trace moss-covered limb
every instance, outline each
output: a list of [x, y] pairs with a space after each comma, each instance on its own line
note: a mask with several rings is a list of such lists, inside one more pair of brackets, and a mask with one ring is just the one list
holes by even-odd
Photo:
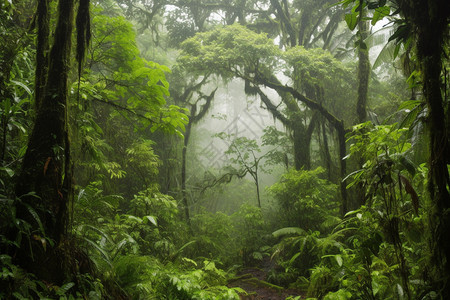
[[235, 277], [232, 278], [228, 280], [228, 284], [234, 283], [239, 281], [256, 286], [261, 287], [265, 287], [276, 290], [276, 291], [280, 292], [284, 290], [284, 288], [282, 287], [254, 277], [254, 274], [249, 273], [245, 273], [245, 274]]
[[[305, 104], [309, 108], [318, 112], [333, 126], [337, 133], [339, 145], [339, 154], [340, 160], [341, 178], [344, 178], [346, 174], [346, 161], [343, 159], [346, 155], [345, 132], [344, 123], [332, 114], [321, 104], [308, 98], [292, 87], [268, 80], [261, 74], [260, 74], [253, 79], [256, 84], [264, 85], [275, 90], [279, 93], [289, 93], [295, 99]], [[341, 181], [340, 188], [342, 203], [341, 211], [343, 215], [348, 211], [347, 194], [345, 183]], [[291, 107], [295, 107], [288, 101], [285, 102], [289, 109], [288, 103]]]
[[317, 110], [321, 114], [327, 119], [327, 121], [331, 123], [333, 127], [337, 128], [338, 127], [343, 127], [343, 122], [336, 117], [332, 114], [324, 107], [319, 103], [313, 100], [308, 98], [299, 92], [295, 89], [289, 86], [279, 83], [275, 83], [265, 79], [258, 75], [255, 79], [259, 84], [264, 85], [273, 89], [279, 92], [285, 92], [290, 94], [297, 100], [305, 104], [309, 108], [313, 110]]
[[272, 6], [273, 7], [274, 7], [278, 17], [279, 17], [289, 37], [290, 46], [294, 47], [297, 43], [297, 35], [293, 26], [290, 20], [289, 13], [287, 10], [285, 11], [278, 0], [271, 0], [270, 2]]
[[[294, 161], [295, 167], [298, 171], [303, 168], [308, 169], [310, 168], [310, 140], [308, 137], [307, 129], [304, 123], [304, 119], [299, 105], [292, 93], [281, 89], [274, 89], [280, 96], [288, 112], [286, 116], [279, 111], [278, 107], [274, 105], [260, 89], [259, 87], [255, 87], [256, 92], [260, 95], [262, 103], [265, 103], [270, 112], [288, 128], [292, 131], [293, 135], [294, 151]], [[277, 77], [271, 74], [266, 81], [281, 85]], [[247, 81], [250, 81], [255, 83], [254, 80], [241, 74], [240, 77]], [[256, 82], [257, 85], [262, 83]]]
[[246, 273], [242, 275], [241, 275], [228, 279], [228, 284], [230, 284], [230, 283], [245, 279], [251, 278], [254, 275], [250, 273]]
[[282, 122], [284, 126], [288, 127], [289, 128], [292, 126], [291, 121], [278, 110], [278, 108], [269, 98], [259, 87], [255, 87], [257, 93], [260, 97], [261, 101], [265, 104], [267, 108], [275, 118]]
[[256, 286], [263, 287], [267, 287], [275, 290], [280, 292], [285, 289], [284, 288], [274, 284], [272, 284], [266, 281], [253, 277], [250, 278], [241, 280], [244, 282], [249, 283]]

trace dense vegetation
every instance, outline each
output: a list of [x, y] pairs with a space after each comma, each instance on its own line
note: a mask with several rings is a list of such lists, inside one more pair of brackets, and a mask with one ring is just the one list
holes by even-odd
[[440, 299], [450, 299], [450, 230], [449, 61], [450, 3], [446, 0], [313, 0], [303, 1], [271, 0], [252, 1], [230, 0], [206, 1], [83, 0], [0, 0], [0, 299]]

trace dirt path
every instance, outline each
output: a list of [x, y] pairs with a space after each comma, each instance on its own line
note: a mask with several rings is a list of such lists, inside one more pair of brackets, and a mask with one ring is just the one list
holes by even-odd
[[241, 300], [257, 300], [261, 299], [272, 300], [283, 300], [290, 296], [303, 296], [300, 298], [305, 298], [305, 293], [301, 291], [292, 289], [285, 289], [279, 286], [271, 284], [265, 280], [267, 280], [268, 265], [271, 265], [267, 261], [263, 261], [260, 267], [251, 268], [247, 268], [241, 271], [236, 278], [229, 283], [229, 287], [239, 287], [246, 291], [248, 295], [241, 295]]

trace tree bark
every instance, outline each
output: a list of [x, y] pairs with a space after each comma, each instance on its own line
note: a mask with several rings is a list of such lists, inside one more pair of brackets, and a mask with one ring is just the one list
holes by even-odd
[[[368, 93], [370, 69], [369, 52], [368, 46], [364, 42], [368, 35], [368, 21], [364, 20], [366, 10], [360, 4], [360, 12], [358, 25], [359, 31], [359, 46], [357, 47], [358, 55], [358, 68], [357, 72], [358, 76], [358, 93], [356, 107], [357, 119], [357, 123], [364, 123], [367, 119], [367, 109]], [[363, 182], [356, 185], [357, 206], [360, 206], [366, 204], [366, 197]], [[362, 158], [362, 154], [359, 152], [356, 158], [359, 169], [362, 169], [365, 162]]]
[[450, 241], [448, 237], [450, 230], [450, 196], [449, 192], [450, 186], [448, 167], [450, 154], [449, 149], [449, 137], [441, 88], [442, 56], [444, 52], [445, 39], [448, 33], [450, 13], [450, 2], [445, 0], [422, 0], [418, 1], [402, 0], [400, 8], [405, 15], [405, 19], [411, 24], [415, 34], [419, 64], [422, 72], [423, 91], [428, 110], [428, 116], [430, 143], [429, 177], [428, 188], [434, 207], [430, 219], [432, 223], [434, 244], [433, 255], [437, 269], [441, 271], [436, 280], [442, 282], [441, 293], [443, 299], [450, 299]]
[[298, 120], [293, 121], [293, 135], [294, 157], [294, 166], [296, 170], [306, 169], [305, 170], [310, 169], [310, 141], [311, 141], [308, 137], [307, 130], [303, 124], [301, 119], [296, 119]]
[[36, 109], [38, 109], [43, 100], [44, 95], [45, 91], [46, 82], [48, 71], [48, 61], [49, 39], [49, 23], [50, 19], [49, 6], [49, 0], [40, 0], [38, 4], [37, 11], [37, 32], [36, 62], [35, 85], [35, 105]]
[[[17, 217], [23, 219], [32, 225], [34, 234], [30, 238], [30, 242], [23, 240], [17, 256], [18, 261], [25, 269], [36, 274], [39, 278], [53, 282], [58, 282], [63, 279], [62, 273], [64, 269], [63, 262], [55, 256], [59, 243], [66, 232], [68, 203], [72, 180], [70, 171], [70, 152], [67, 128], [68, 78], [71, 47], [71, 42], [74, 4], [74, 0], [60, 0], [58, 6], [58, 19], [54, 37], [54, 43], [50, 52], [47, 83], [44, 96], [38, 110], [34, 127], [31, 134], [21, 170], [16, 187], [16, 195], [22, 200], [17, 200]], [[41, 226], [32, 211], [36, 212], [40, 220]], [[37, 196], [29, 196], [33, 192]]]
[[[369, 79], [370, 71], [369, 50], [367, 46], [363, 41], [367, 38], [368, 34], [368, 22], [365, 20], [359, 20], [360, 44], [358, 48], [358, 94], [356, 112], [357, 110], [358, 123], [362, 123], [366, 121], [367, 117], [367, 105], [368, 95]], [[363, 11], [361, 11], [360, 18], [363, 18]]]
[[182, 158], [181, 179], [182, 199], [184, 208], [184, 212], [186, 220], [190, 228], [190, 216], [187, 196], [186, 185], [186, 166], [187, 162], [186, 157], [187, 153], [187, 149], [191, 132], [192, 124], [195, 117], [196, 111], [196, 105], [194, 104], [191, 108], [191, 110], [189, 122], [186, 126], [184, 136], [184, 143], [182, 151]]
[[441, 83], [440, 78], [442, 67], [441, 55], [443, 51], [441, 42], [447, 26], [439, 26], [439, 20], [437, 18], [439, 9], [438, 4], [430, 3], [433, 1], [428, 1], [429, 21], [421, 26], [418, 31], [418, 55], [421, 62], [421, 69], [423, 73], [423, 85], [424, 94], [427, 104], [428, 112], [430, 143], [430, 154], [429, 189], [431, 197], [434, 201], [435, 205], [433, 220], [437, 220], [434, 225], [435, 229], [435, 239], [437, 243], [437, 249], [435, 249], [435, 257], [438, 257], [440, 261], [435, 262], [441, 267], [443, 277], [446, 278], [444, 286], [443, 295], [446, 299], [450, 297], [450, 250], [450, 241], [448, 237], [450, 230], [450, 200], [449, 191], [450, 183], [448, 170], [449, 148], [448, 132], [446, 127], [445, 116], [441, 91]]

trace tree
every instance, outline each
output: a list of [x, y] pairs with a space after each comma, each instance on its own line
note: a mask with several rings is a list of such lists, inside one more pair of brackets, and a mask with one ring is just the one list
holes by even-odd
[[450, 297], [450, 242], [447, 237], [450, 229], [450, 215], [448, 211], [450, 207], [450, 180], [448, 168], [450, 152], [448, 121], [448, 114], [445, 110], [441, 87], [441, 76], [443, 69], [442, 58], [445, 52], [445, 39], [448, 33], [448, 28], [450, 21], [450, 4], [446, 1], [436, 1], [422, 0], [418, 2], [406, 0], [401, 0], [398, 5], [404, 14], [407, 23], [413, 31], [415, 36], [419, 66], [422, 75], [423, 91], [428, 110], [430, 145], [430, 157], [429, 188], [430, 196], [434, 200], [435, 206], [433, 214], [436, 221], [433, 225], [435, 232], [437, 266], [439, 266], [444, 277], [444, 281], [442, 294], [444, 298]]
[[[22, 170], [19, 175], [16, 187], [17, 203], [17, 217], [24, 219], [34, 228], [36, 233], [29, 237], [29, 241], [23, 239], [17, 254], [18, 261], [23, 267], [44, 279], [59, 283], [64, 273], [64, 262], [66, 258], [62, 253], [58, 255], [56, 250], [66, 233], [68, 217], [67, 212], [72, 192], [72, 170], [69, 139], [67, 130], [68, 78], [70, 68], [71, 38], [72, 34], [74, 9], [74, 0], [58, 1], [58, 19], [55, 31], [53, 44], [49, 56], [47, 79], [42, 100], [39, 106], [34, 126], [28, 144], [28, 148], [23, 160]], [[38, 40], [44, 40], [49, 38], [46, 30], [38, 30]], [[44, 16], [50, 12], [40, 11], [38, 22], [45, 22], [49, 19]], [[89, 1], [80, 1], [79, 10], [89, 7]], [[80, 51], [85, 52], [86, 40], [83, 40]], [[45, 10], [47, 3], [40, 3], [40, 9]], [[37, 89], [41, 89], [40, 84]], [[40, 74], [41, 70], [36, 73]]]
[[[199, 34], [192, 38], [182, 43], [183, 51], [178, 60], [180, 65], [187, 69], [202, 73], [208, 70], [213, 70], [224, 78], [239, 78], [244, 79], [253, 91], [259, 94], [261, 101], [272, 114], [293, 132], [294, 154], [295, 165], [297, 169], [309, 166], [309, 139], [306, 138], [308, 133], [303, 122], [304, 107], [316, 112], [323, 117], [336, 132], [338, 147], [340, 170], [340, 177], [344, 178], [346, 171], [346, 164], [343, 158], [346, 154], [344, 123], [327, 109], [323, 104], [304, 95], [296, 88], [282, 84], [275, 75], [280, 61], [285, 63], [283, 65], [287, 70], [301, 60], [302, 48], [293, 48], [285, 53], [279, 49], [263, 34], [257, 34], [239, 25], [234, 25]], [[341, 70], [339, 64], [330, 56], [323, 53], [317, 67], [319, 74], [326, 68], [345, 73], [345, 67]], [[281, 103], [274, 103], [261, 91], [264, 86], [275, 90], [281, 98]], [[344, 213], [347, 209], [345, 186], [341, 182], [341, 193]], [[311, 80], [315, 80], [320, 83], [320, 75], [312, 76]], [[317, 87], [320, 92], [320, 85], [316, 83]], [[293, 76], [294, 82], [299, 79]]]
[[[104, 190], [108, 193], [120, 193], [127, 197], [131, 197], [143, 189], [160, 182], [162, 190], [166, 189], [164, 174], [166, 170], [175, 171], [172, 165], [165, 159], [171, 153], [176, 151], [176, 146], [167, 146], [170, 140], [179, 141], [183, 135], [184, 127], [188, 120], [184, 110], [170, 102], [169, 83], [166, 76], [171, 72], [169, 68], [144, 58], [139, 49], [136, 39], [136, 33], [131, 22], [124, 18], [119, 9], [110, 13], [106, 4], [102, 4], [96, 8], [92, 22], [92, 44], [86, 60], [89, 69], [82, 74], [80, 85], [80, 97], [72, 102], [73, 115], [71, 119], [74, 136], [75, 153], [78, 164], [76, 181], [79, 185], [84, 186], [95, 180], [102, 179]], [[159, 176], [148, 176], [148, 170], [143, 173], [144, 168], [138, 166], [137, 161], [130, 163], [130, 155], [126, 152], [136, 145], [136, 141], [140, 141], [142, 147], [147, 141], [152, 140], [151, 150], [164, 162], [158, 164], [160, 169]], [[151, 154], [148, 159], [152, 161]]]
[[[434, 229], [433, 237], [436, 244], [434, 248], [436, 259], [435, 263], [441, 271], [441, 275], [444, 279], [442, 293], [443, 297], [450, 297], [450, 243], [446, 236], [450, 228], [450, 217], [447, 212], [450, 207], [450, 180], [448, 168], [450, 153], [448, 126], [448, 114], [445, 110], [442, 89], [443, 57], [447, 51], [445, 47], [448, 37], [448, 28], [450, 21], [450, 4], [446, 1], [436, 1], [422, 0], [418, 1], [402, 0], [397, 0], [390, 3], [395, 9], [397, 29], [389, 39], [406, 44], [413, 40], [417, 55], [418, 67], [423, 87], [423, 97], [427, 106], [428, 114], [428, 134], [430, 138], [429, 179], [429, 193], [435, 205], [431, 220], [435, 220], [432, 225]], [[386, 1], [367, 2], [368, 7], [374, 10], [371, 23], [375, 23], [384, 16], [380, 11], [386, 10]], [[366, 5], [366, 1], [357, 1], [355, 7]], [[342, 2], [346, 4], [353, 3], [353, 0], [349, 0]]]
[[[192, 126], [204, 118], [211, 106], [216, 90], [212, 91], [210, 95], [203, 95], [200, 91], [201, 87], [207, 83], [209, 76], [207, 75], [202, 78], [199, 82], [188, 83], [182, 89], [179, 85], [173, 88], [172, 96], [174, 99], [175, 103], [179, 103], [185, 106], [190, 106], [190, 113], [184, 136], [183, 146], [181, 160], [181, 188], [182, 200], [184, 208], [185, 217], [189, 225], [190, 223], [189, 202], [187, 196], [187, 190], [186, 186], [187, 178], [187, 152], [192, 129]], [[178, 78], [178, 83], [183, 82], [183, 79], [179, 78], [183, 74], [185, 78], [189, 77], [183, 73], [181, 74], [176, 74]], [[195, 95], [193, 94], [198, 94], [196, 100], [193, 100]]]
[[261, 150], [259, 146], [255, 140], [252, 140], [245, 137], [239, 137], [221, 132], [218, 136], [229, 144], [229, 148], [225, 153], [230, 156], [231, 167], [231, 172], [229, 173], [231, 176], [235, 175], [242, 178], [248, 174], [252, 177], [256, 187], [256, 191], [258, 207], [261, 208], [259, 173], [261, 169], [260, 161], [267, 156], [267, 153], [263, 155], [257, 155]]

